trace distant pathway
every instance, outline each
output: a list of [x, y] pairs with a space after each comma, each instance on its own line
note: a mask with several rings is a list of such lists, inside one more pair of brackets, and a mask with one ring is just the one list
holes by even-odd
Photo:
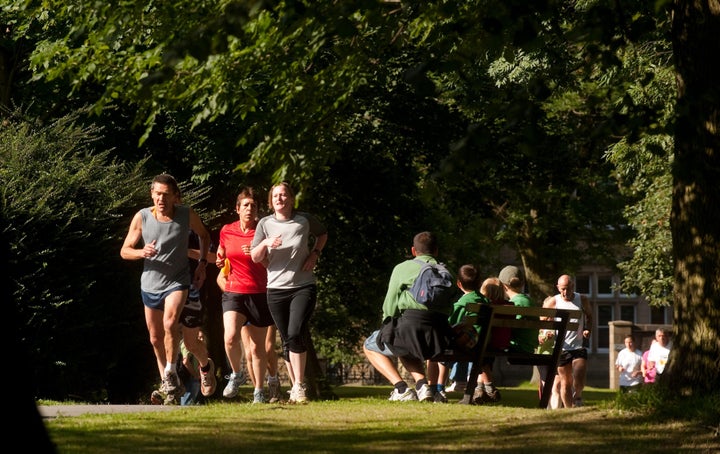
[[125, 413], [171, 411], [182, 407], [179, 406], [150, 405], [38, 405], [38, 410], [43, 419], [49, 419], [59, 417], [79, 416], [86, 414], [102, 414]]

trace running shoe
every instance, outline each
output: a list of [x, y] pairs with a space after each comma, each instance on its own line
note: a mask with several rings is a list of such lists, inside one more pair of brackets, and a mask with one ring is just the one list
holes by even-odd
[[306, 403], [307, 401], [306, 393], [307, 389], [305, 383], [295, 384], [292, 389], [290, 395], [289, 403]]
[[428, 384], [423, 384], [419, 390], [418, 389], [417, 394], [418, 400], [419, 400], [423, 402], [433, 402], [434, 400], [434, 395], [433, 391]]
[[239, 392], [239, 388], [243, 377], [242, 373], [232, 373], [224, 378], [229, 380], [223, 392], [223, 396], [226, 398], [233, 398], [237, 396]]
[[416, 391], [413, 389], [408, 387], [404, 393], [400, 393], [397, 389], [393, 389], [393, 390], [389, 399], [391, 401], [417, 401], [418, 397]]
[[216, 389], [217, 384], [217, 380], [215, 374], [215, 368], [214, 363], [212, 359], [208, 358], [209, 370], [204, 373], [200, 367], [201, 387], [201, 392], [203, 396], [210, 396], [214, 394]]
[[501, 398], [501, 396], [500, 391], [496, 388], [495, 387], [492, 391], [485, 390], [484, 397], [483, 397], [485, 402], [488, 403], [495, 403], [500, 402]]
[[256, 404], [265, 403], [265, 397], [263, 391], [263, 390], [256, 389], [258, 390], [254, 390], [253, 397], [253, 404]]
[[280, 401], [281, 391], [281, 387], [279, 379], [276, 377], [268, 377], [267, 382], [268, 382], [269, 400], [270, 403], [275, 403]]

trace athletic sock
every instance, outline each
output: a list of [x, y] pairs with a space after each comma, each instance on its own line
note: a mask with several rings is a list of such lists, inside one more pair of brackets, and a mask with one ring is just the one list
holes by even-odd
[[427, 379], [424, 378], [416, 382], [415, 388], [419, 391], [420, 390], [422, 386], [427, 384]]
[[396, 383], [395, 382], [394, 386], [398, 393], [402, 394], [406, 392], [408, 388], [408, 384], [404, 381], [400, 381]]

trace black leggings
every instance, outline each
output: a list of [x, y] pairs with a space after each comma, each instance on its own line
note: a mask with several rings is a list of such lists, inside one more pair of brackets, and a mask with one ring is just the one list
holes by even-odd
[[267, 289], [267, 301], [269, 309], [279, 332], [283, 343], [283, 352], [303, 353], [307, 351], [307, 346], [304, 341], [304, 335], [308, 330], [308, 324], [316, 305], [317, 295], [316, 284], [290, 289]]

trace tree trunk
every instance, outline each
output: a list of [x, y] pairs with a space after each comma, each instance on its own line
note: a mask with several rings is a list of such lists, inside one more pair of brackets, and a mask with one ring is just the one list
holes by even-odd
[[720, 385], [720, 249], [718, 241], [720, 234], [720, 93], [719, 74], [716, 68], [720, 47], [720, 2], [716, 0], [702, 0], [692, 1], [676, 0], [672, 33], [678, 84], [677, 117], [673, 171], [673, 197], [671, 223], [674, 260], [674, 312], [673, 345], [666, 371], [658, 381], [680, 395], [704, 394], [716, 391]]

